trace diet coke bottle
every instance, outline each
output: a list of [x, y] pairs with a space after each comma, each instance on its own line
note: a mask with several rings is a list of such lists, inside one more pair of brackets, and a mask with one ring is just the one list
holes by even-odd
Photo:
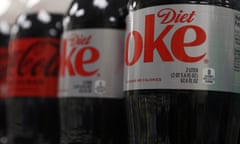
[[171, 1], [165, 0], [130, 0], [128, 5], [129, 13], [127, 17], [127, 29], [125, 43], [125, 60], [124, 89], [127, 102], [130, 144], [239, 144], [240, 116], [240, 0], [230, 0], [226, 1], [218, 0], [175, 0]]
[[120, 9], [125, 4], [124, 0], [74, 0], [71, 5], [64, 20], [64, 30], [61, 53], [60, 80], [59, 89], [61, 124], [61, 144], [71, 144], [75, 143], [86, 144], [126, 144], [125, 130], [126, 126], [125, 123], [124, 102], [122, 90], [123, 64], [124, 36], [124, 32], [125, 25], [123, 15]]

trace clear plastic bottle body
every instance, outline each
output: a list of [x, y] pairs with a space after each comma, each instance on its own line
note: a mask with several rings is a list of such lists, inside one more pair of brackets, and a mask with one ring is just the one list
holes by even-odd
[[[240, 115], [239, 108], [240, 104], [239, 93], [223, 92], [208, 90], [196, 90], [189, 88], [179, 89], [169, 88], [170, 89], [165, 88], [153, 89], [125, 90], [125, 94], [127, 101], [129, 132], [129, 140], [130, 144], [239, 144], [239, 125]], [[223, 7], [239, 11], [240, 9], [239, 1], [200, 1], [190, 1], [186, 0], [176, 1], [162, 1], [152, 0], [148, 1], [140, 0], [129, 0], [129, 11], [133, 12], [147, 8], [153, 8], [156, 6], [165, 6], [167, 7], [176, 4], [180, 6], [184, 3], [186, 9], [188, 4], [191, 5], [208, 6], [208, 5], [212, 6]], [[165, 27], [161, 23], [158, 27]], [[130, 26], [135, 25], [128, 23], [127, 25]], [[132, 30], [136, 30], [133, 27]]]

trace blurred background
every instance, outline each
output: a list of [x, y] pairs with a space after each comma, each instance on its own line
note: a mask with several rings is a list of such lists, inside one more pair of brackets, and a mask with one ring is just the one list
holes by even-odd
[[[14, 22], [14, 16], [15, 18], [17, 13], [18, 14], [23, 11], [27, 9], [28, 8], [32, 7], [38, 3], [39, 3], [40, 0], [1, 0], [0, 3], [0, 15], [1, 19], [4, 19], [11, 23], [13, 20]], [[63, 5], [66, 3], [59, 2], [57, 5], [59, 6], [57, 7], [64, 7]], [[49, 5], [53, 5], [51, 4], [55, 2], [51, 0], [50, 0], [48, 0]], [[64, 0], [67, 1], [72, 1], [70, 0]]]
[[[16, 17], [16, 14], [21, 12], [21, 11], [23, 7], [23, 5], [26, 0], [1, 0], [0, 5], [0, 18], [1, 16], [3, 20], [4, 19], [10, 22], [14, 21], [14, 18], [12, 17]], [[31, 2], [32, 4], [39, 0], [28, 0], [33, 2]]]

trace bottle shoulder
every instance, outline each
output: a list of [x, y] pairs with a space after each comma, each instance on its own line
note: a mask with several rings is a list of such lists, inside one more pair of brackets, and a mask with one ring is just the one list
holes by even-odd
[[12, 35], [17, 38], [26, 37], [47, 37], [60, 38], [63, 30], [62, 23], [63, 16], [64, 15], [60, 14], [49, 13], [45, 11], [43, 12], [34, 13], [28, 14], [23, 14], [18, 17], [17, 21], [12, 30]]
[[[125, 18], [122, 12], [122, 9], [127, 5], [121, 4], [117, 4], [110, 0], [105, 0], [101, 3], [98, 2], [94, 0], [90, 1], [87, 1], [75, 0], [70, 6], [64, 19], [64, 28], [68, 30], [74, 29], [89, 28], [109, 28], [124, 29], [125, 27]], [[117, 3], [121, 0], [116, 0]]]
[[216, 6], [229, 8], [233, 9], [238, 10], [240, 11], [240, 1], [238, 0], [175, 0], [171, 1], [165, 0], [158, 1], [160, 0], [147, 0], [149, 1], [141, 0], [129, 0], [128, 7], [129, 10], [136, 10], [145, 8], [150, 7], [161, 5], [165, 5], [180, 4], [187, 4], [191, 5], [191, 4], [208, 5], [212, 5]]

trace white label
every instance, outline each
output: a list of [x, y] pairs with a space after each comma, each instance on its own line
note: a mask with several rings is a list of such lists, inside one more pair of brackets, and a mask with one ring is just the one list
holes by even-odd
[[61, 59], [59, 89], [59, 97], [92, 97], [115, 98], [122, 98], [122, 91], [123, 83], [122, 85], [123, 73], [123, 62], [124, 40], [124, 34], [125, 34], [123, 30], [101, 29], [89, 29], [85, 30], [77, 30], [64, 33], [63, 38], [63, 46], [61, 50]]
[[199, 5], [180, 4], [176, 5], [165, 5], [146, 8], [135, 11], [131, 11], [127, 18], [127, 26], [125, 54], [124, 89], [126, 91], [130, 90], [153, 89], [172, 89], [195, 90], [205, 90], [240, 93], [240, 12], [227, 8], [215, 6]]

